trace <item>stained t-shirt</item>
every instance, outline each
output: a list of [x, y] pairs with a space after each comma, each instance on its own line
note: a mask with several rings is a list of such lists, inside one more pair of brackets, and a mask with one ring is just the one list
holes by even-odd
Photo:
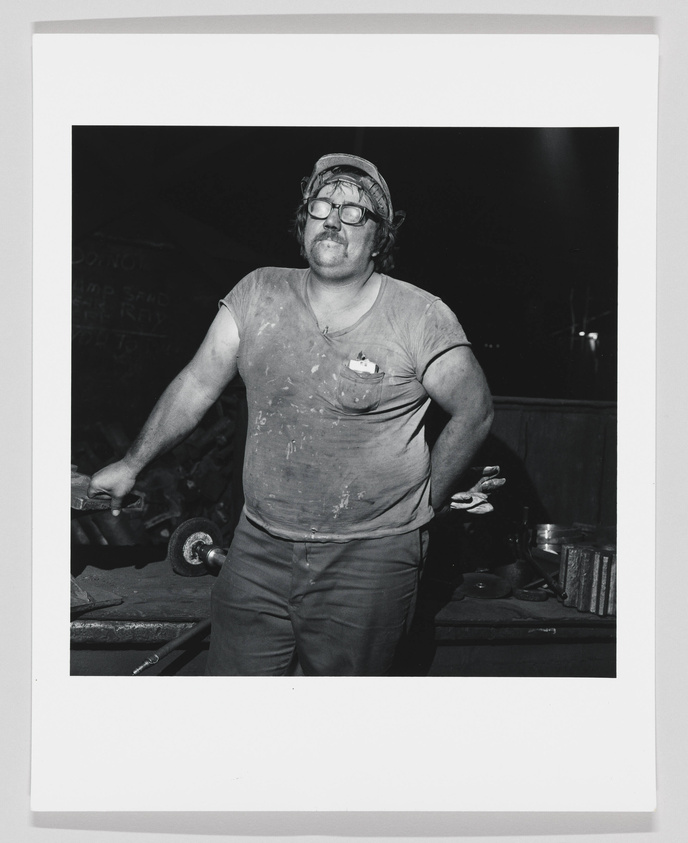
[[[254, 271], [240, 281], [220, 303], [228, 308], [237, 323], [240, 339], [237, 367], [247, 389], [248, 423], [243, 479], [247, 517], [274, 535], [294, 540], [339, 541], [387, 536], [407, 532], [428, 522], [433, 516], [430, 500], [430, 458], [422, 421], [431, 399], [421, 383], [425, 370], [434, 359], [451, 348], [469, 343], [455, 315], [440, 299], [408, 283], [383, 275], [377, 298], [369, 310], [349, 328], [323, 334], [305, 292], [309, 270], [268, 267]], [[363, 359], [378, 372], [356, 372], [349, 361]]]

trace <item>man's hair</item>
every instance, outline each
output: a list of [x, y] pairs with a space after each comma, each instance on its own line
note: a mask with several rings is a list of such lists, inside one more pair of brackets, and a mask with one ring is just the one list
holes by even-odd
[[[393, 224], [383, 218], [379, 222], [374, 221], [377, 227], [373, 244], [373, 251], [378, 253], [373, 258], [375, 270], [382, 272], [387, 272], [394, 268], [394, 260], [393, 253], [398, 232], [399, 224]], [[308, 219], [307, 199], [312, 197], [305, 197], [296, 211], [295, 218], [293, 223], [292, 230], [301, 248], [301, 254], [305, 259], [304, 244], [304, 235], [306, 223]], [[361, 194], [365, 194], [364, 189], [357, 185]], [[345, 179], [345, 174], [341, 173]]]

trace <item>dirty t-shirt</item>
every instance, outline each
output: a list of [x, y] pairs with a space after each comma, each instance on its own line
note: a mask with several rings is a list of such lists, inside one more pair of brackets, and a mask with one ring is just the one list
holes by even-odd
[[[274, 535], [294, 540], [339, 541], [387, 536], [407, 532], [428, 522], [433, 516], [430, 500], [430, 459], [422, 420], [431, 400], [421, 383], [426, 368], [436, 357], [451, 348], [469, 343], [456, 317], [440, 299], [412, 285], [383, 275], [379, 293], [372, 307], [350, 328], [324, 334], [319, 328], [305, 289], [309, 270], [266, 267], [248, 274], [219, 304], [228, 307], [239, 329], [238, 369], [247, 389], [248, 425], [243, 477], [246, 513], [250, 519]], [[364, 358], [377, 372], [358, 372], [350, 368], [350, 361]]]

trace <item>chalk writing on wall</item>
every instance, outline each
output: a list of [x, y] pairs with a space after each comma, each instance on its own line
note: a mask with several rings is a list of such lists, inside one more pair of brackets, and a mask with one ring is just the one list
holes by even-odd
[[113, 269], [120, 269], [126, 272], [145, 269], [143, 250], [122, 250], [115, 248], [106, 248], [82, 247], [77, 245], [72, 250], [72, 266], [82, 264], [88, 267], [105, 267]]
[[72, 300], [72, 316], [74, 329], [97, 328], [106, 328], [118, 332], [140, 333], [158, 335], [163, 334], [170, 315], [170, 296], [165, 292], [160, 291], [154, 292], [130, 285], [125, 285], [119, 288], [109, 284], [100, 285], [94, 282], [75, 278]]
[[88, 238], [74, 247], [72, 257], [72, 400], [75, 423], [114, 418], [122, 418], [147, 412], [160, 389], [188, 359], [189, 353], [185, 323], [189, 321], [188, 298], [189, 281], [174, 252]]

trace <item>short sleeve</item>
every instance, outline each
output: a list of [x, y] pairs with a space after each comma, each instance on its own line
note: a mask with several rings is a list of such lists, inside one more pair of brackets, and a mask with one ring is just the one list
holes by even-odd
[[417, 376], [421, 381], [426, 370], [432, 361], [445, 352], [455, 347], [471, 345], [462, 327], [453, 311], [441, 299], [437, 299], [428, 305], [417, 327], [415, 354]]
[[233, 317], [241, 335], [242, 329], [246, 325], [247, 318], [256, 289], [256, 275], [255, 271], [242, 278], [228, 294], [218, 302], [218, 307], [225, 307], [229, 310]]

